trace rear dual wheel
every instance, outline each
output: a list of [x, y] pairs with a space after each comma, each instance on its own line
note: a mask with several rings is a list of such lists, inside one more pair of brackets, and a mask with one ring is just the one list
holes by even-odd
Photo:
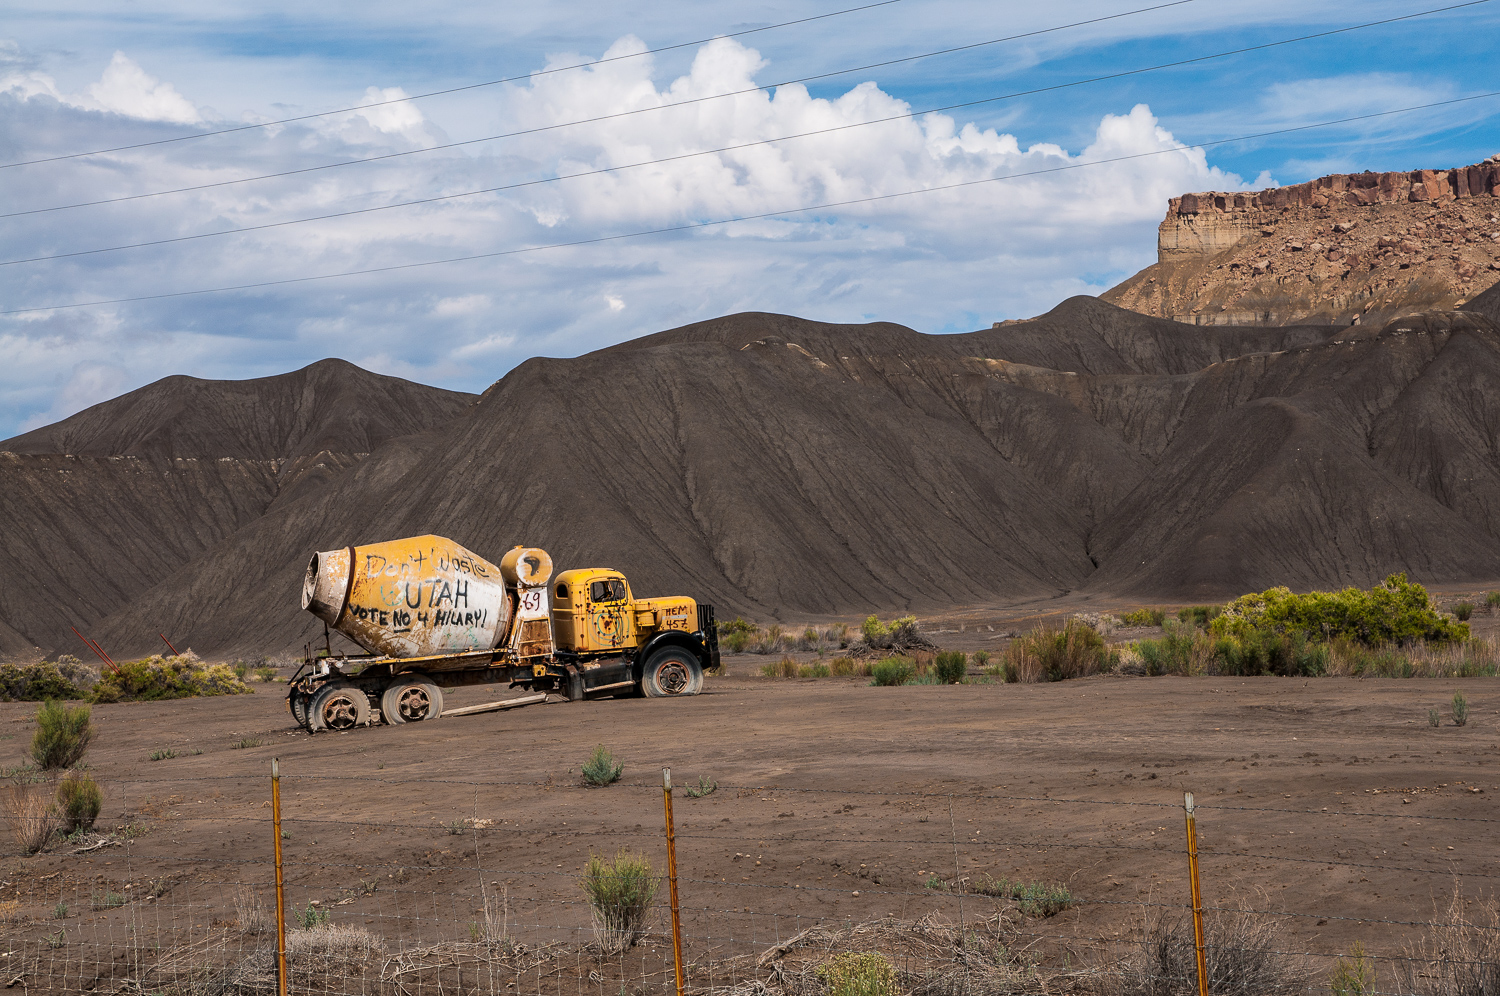
[[332, 682], [322, 686], [312, 696], [307, 708], [307, 725], [310, 731], [344, 731], [368, 724], [370, 717], [370, 706], [367, 693], [358, 687], [344, 682]]
[[399, 725], [439, 718], [443, 710], [443, 697], [441, 689], [425, 675], [408, 675], [397, 677], [383, 692], [381, 700], [381, 712], [385, 722], [390, 725]]

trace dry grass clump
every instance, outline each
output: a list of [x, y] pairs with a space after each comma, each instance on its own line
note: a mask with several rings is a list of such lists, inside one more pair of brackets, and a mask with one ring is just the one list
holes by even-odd
[[1397, 963], [1401, 991], [1419, 996], [1487, 996], [1500, 990], [1500, 920], [1500, 907], [1493, 895], [1487, 899], [1467, 900], [1460, 887], [1456, 887], [1445, 909], [1437, 909], [1433, 918], [1439, 925], [1428, 929], [1419, 943], [1407, 946], [1407, 958]]
[[251, 934], [267, 933], [274, 929], [274, 920], [262, 901], [260, 895], [251, 886], [240, 886], [234, 897], [234, 906], [238, 927], [242, 933]]
[[360, 969], [384, 953], [385, 943], [365, 928], [353, 925], [328, 923], [315, 928], [291, 931], [286, 937], [286, 951], [290, 972], [295, 973], [322, 974], [353, 968]]
[[1044, 626], [1033, 629], [1030, 633], [1012, 640], [1006, 649], [1004, 662], [1000, 668], [1007, 682], [1033, 682], [1056, 681], [1096, 674], [1104, 670], [1108, 657], [1104, 639], [1097, 630], [1074, 617], [1061, 630]]
[[[1289, 996], [1307, 986], [1308, 976], [1304, 967], [1284, 952], [1277, 925], [1271, 916], [1243, 909], [1206, 912], [1205, 917], [1205, 942], [1209, 992], [1215, 996]], [[1114, 982], [1115, 996], [1188, 996], [1197, 992], [1196, 952], [1192, 923], [1184, 918], [1170, 919], [1164, 914], [1147, 920], [1141, 931], [1136, 952], [1123, 960]]]
[[4, 796], [4, 817], [18, 846], [27, 854], [33, 854], [42, 850], [52, 839], [59, 826], [58, 818], [49, 793], [28, 785], [16, 785], [6, 788]]
[[1327, 673], [1331, 675], [1362, 677], [1441, 677], [1445, 678], [1490, 677], [1500, 674], [1500, 639], [1492, 637], [1440, 643], [1417, 642], [1403, 646], [1388, 644], [1369, 648], [1349, 640], [1335, 640], [1329, 645], [1330, 657]]

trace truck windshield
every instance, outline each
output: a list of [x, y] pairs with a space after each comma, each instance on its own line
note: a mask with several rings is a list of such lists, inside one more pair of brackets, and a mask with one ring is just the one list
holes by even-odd
[[624, 581], [619, 579], [607, 579], [592, 582], [590, 589], [591, 601], [596, 602], [620, 601], [626, 598]]

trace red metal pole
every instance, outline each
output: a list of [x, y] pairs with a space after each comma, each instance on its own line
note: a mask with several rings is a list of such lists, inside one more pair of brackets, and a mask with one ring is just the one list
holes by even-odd
[[180, 656], [180, 654], [167, 638], [161, 633], [159, 633], [159, 637], [163, 640], [172, 652], [174, 656]]
[[115, 673], [119, 673], [118, 667], [102, 650], [98, 645], [82, 635], [75, 627], [70, 626], [70, 628], [85, 644], [93, 652], [100, 658], [101, 662], [108, 664]]

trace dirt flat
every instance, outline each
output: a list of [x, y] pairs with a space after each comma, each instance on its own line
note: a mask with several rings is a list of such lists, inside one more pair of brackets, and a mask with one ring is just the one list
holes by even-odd
[[[96, 706], [99, 735], [88, 762], [107, 792], [102, 827], [136, 826], [130, 845], [21, 858], [8, 838], [0, 862], [0, 900], [22, 903], [9, 935], [34, 951], [58, 932], [76, 963], [116, 974], [130, 923], [168, 937], [234, 935], [236, 883], [270, 888], [269, 759], [279, 756], [283, 770], [288, 902], [302, 908], [315, 898], [339, 921], [365, 926], [396, 944], [464, 937], [488, 895], [503, 891], [513, 934], [534, 943], [588, 938], [576, 877], [587, 856], [627, 846], [663, 863], [661, 766], [674, 769], [681, 887], [690, 959], [758, 951], [806, 927], [939, 912], [951, 918], [992, 915], [997, 901], [927, 886], [991, 876], [1065, 883], [1080, 902], [1068, 911], [1014, 928], [1039, 957], [1076, 964], [1099, 958], [1156, 903], [1182, 905], [1187, 894], [1182, 792], [1198, 794], [1205, 902], [1280, 911], [1285, 951], [1337, 954], [1355, 940], [1391, 957], [1461, 877], [1470, 893], [1489, 893], [1500, 875], [1500, 840], [1494, 833], [1500, 703], [1492, 681], [1102, 677], [1055, 684], [871, 687], [862, 679], [773, 680], [750, 676], [765, 658], [740, 655], [694, 699], [557, 703], [415, 725], [311, 736], [294, 729], [275, 685], [246, 697]], [[34, 705], [0, 703], [0, 764], [19, 764]], [[626, 765], [621, 784], [585, 789], [577, 769], [597, 743], [610, 747]], [[102, 891], [137, 897], [164, 879], [163, 895], [96, 912], [87, 900]], [[1456, 688], [1470, 699], [1470, 725], [1453, 727], [1446, 706]], [[456, 691], [450, 706], [496, 698], [494, 688]], [[719, 786], [696, 800], [681, 789], [704, 776]], [[478, 818], [481, 830], [450, 834], [448, 823]], [[1443, 726], [1428, 727], [1428, 708], [1442, 711]], [[167, 747], [179, 756], [152, 762], [150, 753]], [[263, 746], [232, 747], [248, 736]]]

